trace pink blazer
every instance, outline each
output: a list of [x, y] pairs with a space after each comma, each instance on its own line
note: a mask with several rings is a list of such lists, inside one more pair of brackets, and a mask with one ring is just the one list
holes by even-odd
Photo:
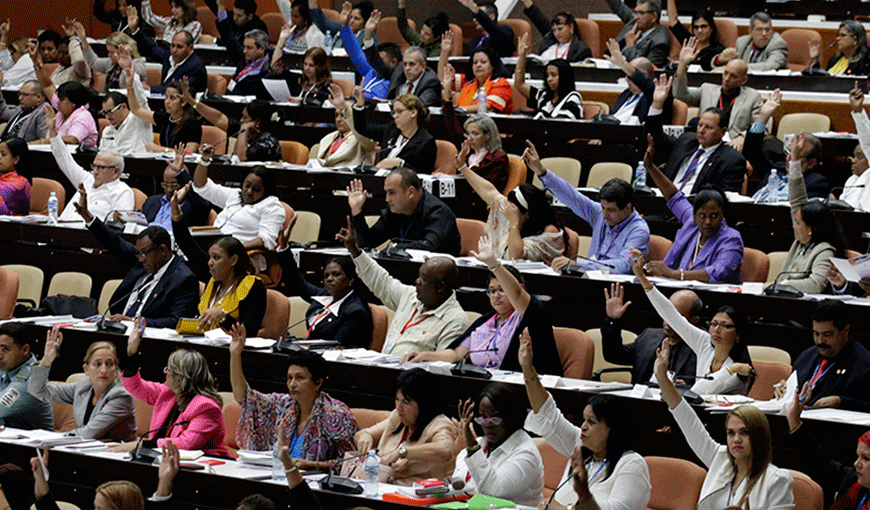
[[[206, 455], [229, 455], [223, 443], [225, 431], [221, 407], [212, 399], [202, 395], [196, 395], [176, 421], [189, 421], [187, 425], [173, 427], [169, 435], [178, 448], [185, 450], [203, 450]], [[176, 403], [175, 395], [169, 387], [163, 384], [143, 380], [138, 372], [134, 377], [122, 377], [124, 387], [135, 397], [153, 406], [150, 429], [156, 429], [164, 425]], [[160, 438], [157, 442], [158, 446], [162, 446], [166, 439]], [[153, 438], [154, 432], [149, 439]]]

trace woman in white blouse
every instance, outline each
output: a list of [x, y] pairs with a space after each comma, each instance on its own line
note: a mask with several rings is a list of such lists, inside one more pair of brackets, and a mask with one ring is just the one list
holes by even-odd
[[466, 491], [480, 493], [509, 500], [519, 505], [535, 506], [539, 504], [544, 483], [544, 468], [538, 448], [523, 427], [527, 405], [519, 391], [504, 383], [492, 383], [483, 388], [474, 401], [468, 400], [459, 406], [461, 440], [467, 446], [458, 454], [452, 478], [466, 481]]
[[[696, 371], [691, 391], [700, 394], [747, 394], [757, 374], [752, 366], [746, 342], [739, 341], [747, 327], [747, 319], [734, 308], [726, 305], [719, 308], [711, 321], [708, 322], [708, 332], [692, 324], [678, 312], [674, 305], [649, 281], [644, 273], [644, 258], [638, 250], [632, 250], [632, 268], [653, 306], [664, 321], [668, 323], [695, 353], [697, 357]], [[671, 374], [679, 378], [688, 375], [690, 379], [693, 374]]]
[[744, 509], [789, 510], [794, 508], [793, 479], [788, 470], [778, 468], [771, 463], [772, 455], [770, 426], [764, 414], [755, 407], [743, 405], [732, 410], [726, 418], [726, 429], [727, 445], [722, 445], [714, 441], [690, 406], [678, 393], [667, 372], [670, 344], [665, 340], [657, 351], [654, 372], [664, 399], [691, 448], [707, 467], [708, 471], [702, 487], [697, 508], [701, 510], [739, 510]]
[[[228, 187], [214, 183], [207, 175], [213, 152], [213, 146], [203, 144], [201, 160], [195, 171], [193, 181], [196, 192], [223, 210], [218, 215], [214, 224], [222, 233], [233, 236], [243, 243], [245, 249], [249, 251], [255, 249], [274, 250], [277, 245], [277, 238], [285, 219], [285, 210], [276, 195], [276, 183], [274, 174], [264, 166], [254, 166], [245, 178], [241, 189]], [[261, 271], [265, 269], [264, 261], [251, 260]]]
[[[648, 466], [642, 457], [628, 448], [634, 433], [631, 420], [624, 405], [614, 395], [594, 395], [584, 409], [582, 426], [578, 427], [567, 420], [558, 409], [552, 397], [544, 387], [533, 365], [532, 341], [526, 329], [520, 341], [519, 358], [532, 411], [526, 418], [525, 427], [528, 431], [541, 435], [556, 451], [569, 458], [577, 447], [582, 447], [583, 467], [586, 471], [586, 484], [572, 487], [563, 482], [548, 506], [552, 510], [565, 510], [569, 508], [597, 508], [601, 510], [646, 510], [650, 497], [651, 487]], [[573, 473], [570, 464], [566, 466], [563, 481], [571, 478]]]

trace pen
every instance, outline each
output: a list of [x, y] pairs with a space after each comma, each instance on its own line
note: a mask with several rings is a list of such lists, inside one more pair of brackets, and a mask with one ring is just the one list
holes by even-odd
[[773, 385], [773, 388], [780, 388], [786, 386], [782, 383], [777, 383]]
[[37, 453], [37, 456], [40, 462], [43, 471], [44, 477], [46, 482], [49, 481], [49, 472], [46, 465], [45, 461], [44, 461], [41, 448], [37, 447], [36, 449]]

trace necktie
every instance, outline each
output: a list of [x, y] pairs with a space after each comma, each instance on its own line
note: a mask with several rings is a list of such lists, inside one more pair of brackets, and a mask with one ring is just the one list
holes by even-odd
[[409, 82], [408, 84], [407, 82], [405, 94], [409, 95], [413, 93], [413, 83]]
[[759, 49], [753, 45], [753, 49], [750, 56], [750, 63], [755, 63], [757, 60], [760, 53]]
[[682, 191], [683, 187], [687, 184], [695, 172], [701, 157], [704, 152], [703, 148], [699, 148], [690, 163], [685, 175], [681, 181], [679, 189]]
[[154, 274], [149, 274], [140, 287], [135, 301], [131, 305], [127, 311], [125, 315], [128, 317], [134, 317], [139, 310], [142, 304], [146, 288], [154, 278]]

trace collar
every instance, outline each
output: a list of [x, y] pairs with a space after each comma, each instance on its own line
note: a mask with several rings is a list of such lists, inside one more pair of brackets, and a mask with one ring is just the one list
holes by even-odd
[[459, 306], [456, 296], [456, 292], [454, 290], [449, 297], [441, 304], [436, 308], [423, 311], [425, 305], [414, 295], [414, 305], [418, 311], [418, 315], [423, 314], [427, 314], [432, 315], [439, 319], [443, 319], [447, 311], [448, 310]]
[[346, 299], [353, 293], [353, 290], [347, 293], [347, 294], [337, 301], [332, 302], [332, 296], [312, 296], [312, 300], [313, 300], [321, 304], [325, 309], [328, 305], [328, 312], [333, 315], [338, 316], [338, 312]]
[[633, 209], [631, 214], [624, 220], [616, 225], [612, 227], [607, 225], [608, 230], [613, 231], [611, 232], [619, 233], [623, 230], [629, 225], [637, 221], [642, 219], [636, 209]]
[[704, 150], [704, 156], [708, 156], [712, 154], [718, 147], [722, 145], [722, 141], [719, 142], [706, 148], [701, 147], [699, 142], [699, 147], [697, 148]]
[[[504, 440], [505, 441], [490, 453], [491, 456], [496, 452], [504, 450], [506, 454], [517, 449], [525, 439], [522, 435], [529, 435], [521, 428], [513, 433]], [[481, 445], [485, 447], [488, 446], [488, 442], [485, 436], [481, 436]]]
[[180, 62], [176, 63], [175, 63], [174, 59], [170, 56], [170, 67], [177, 67], [185, 63], [194, 53], [193, 50], [185, 59]]
[[262, 67], [266, 62], [269, 57], [268, 55], [264, 55], [264, 56], [257, 60], [252, 62], [247, 62], [245, 68], [255, 68]]
[[35, 354], [31, 354], [31, 357], [25, 361], [25, 362], [13, 369], [8, 371], [0, 371], [0, 376], [5, 375], [10, 381], [14, 377], [20, 372], [26, 368], [28, 368], [33, 365], [36, 364], [37, 360]]
[[176, 256], [174, 254], [173, 257], [168, 260], [164, 265], [160, 267], [154, 275], [152, 282], [156, 285], [162, 278], [174, 260]]

